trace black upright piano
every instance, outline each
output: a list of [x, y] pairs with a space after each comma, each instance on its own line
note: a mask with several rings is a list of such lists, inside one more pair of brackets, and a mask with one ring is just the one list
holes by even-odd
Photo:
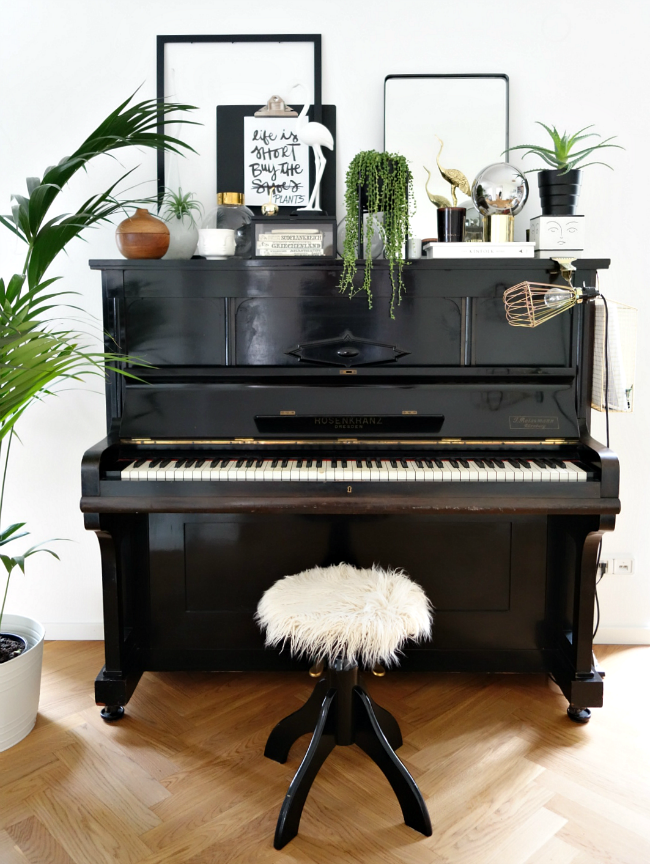
[[[363, 294], [350, 299], [338, 291], [342, 263], [314, 259], [194, 261], [92, 261], [91, 268], [101, 271], [106, 349], [125, 353], [150, 365], [124, 367], [133, 377], [109, 373], [106, 389], [107, 436], [83, 456], [81, 506], [87, 528], [96, 532], [101, 547], [106, 661], [96, 681], [96, 700], [108, 718], [119, 716], [145, 670], [286, 670], [301, 667], [284, 652], [266, 650], [252, 616], [262, 592], [283, 575], [343, 561], [359, 566], [401, 567], [425, 588], [436, 609], [433, 641], [406, 649], [401, 669], [436, 672], [545, 673], [553, 675], [570, 704], [570, 717], [585, 719], [588, 708], [602, 705], [603, 682], [591, 655], [597, 561], [603, 531], [612, 530], [619, 509], [617, 456], [590, 436], [590, 399], [594, 319], [592, 303], [582, 303], [535, 329], [513, 328], [505, 321], [503, 290], [523, 280], [564, 285], [557, 263], [546, 260], [421, 260], [405, 267], [406, 291], [392, 321], [389, 315], [390, 283], [386, 262], [374, 263], [372, 310]], [[578, 260], [575, 284], [592, 285], [608, 261]]]

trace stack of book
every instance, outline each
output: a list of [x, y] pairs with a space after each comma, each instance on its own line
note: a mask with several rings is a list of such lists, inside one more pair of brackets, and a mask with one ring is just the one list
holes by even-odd
[[323, 256], [323, 232], [317, 228], [308, 228], [292, 229], [284, 228], [258, 234], [255, 253], [259, 256]]

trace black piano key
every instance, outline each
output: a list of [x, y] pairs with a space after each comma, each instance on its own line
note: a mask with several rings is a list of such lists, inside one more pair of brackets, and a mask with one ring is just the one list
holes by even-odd
[[431, 469], [433, 468], [433, 464], [432, 460], [428, 459], [424, 459], [424, 462], [427, 468]]
[[370, 469], [373, 467], [372, 461], [369, 457], [367, 460], [366, 458], [366, 467]]
[[312, 467], [313, 459], [312, 461], [311, 459], [306, 461], [305, 467], [308, 469]]
[[494, 467], [494, 462], [492, 459], [488, 458], [484, 458], [484, 461], [487, 467], [492, 468]]
[[208, 460], [202, 459], [198, 459], [197, 461], [196, 459], [195, 467], [198, 468], [202, 467], [205, 463]]
[[278, 464], [279, 460], [278, 459], [274, 459], [271, 464], [271, 468], [276, 468]]
[[143, 458], [136, 460], [134, 464], [134, 468], [137, 468], [142, 466], [147, 460], [146, 458]]
[[163, 468], [170, 464], [170, 462], [173, 460], [169, 459], [162, 459], [160, 463], [160, 467]]
[[390, 462], [392, 468], [397, 469], [398, 465], [397, 464], [397, 460], [391, 459]]
[[194, 467], [195, 461], [196, 460], [192, 460], [188, 459], [185, 464], [184, 467], [185, 469]]
[[504, 469], [505, 467], [503, 460], [495, 458], [493, 461], [497, 468]]
[[281, 468], [285, 468], [288, 467], [288, 459], [284, 459], [281, 464]]
[[553, 466], [553, 467], [562, 468], [562, 469], [566, 468], [565, 462], [557, 458], [554, 458], [547, 460], [550, 461]]
[[521, 466], [522, 467], [528, 470], [531, 470], [531, 467], [527, 460], [523, 459], [520, 459], [519, 462]]
[[253, 466], [257, 469], [261, 469], [265, 461], [267, 461], [262, 458], [258, 458], [255, 462], [255, 466]]
[[465, 459], [462, 458], [458, 460], [463, 467], [465, 468], [469, 468], [469, 461]]
[[459, 466], [459, 464], [457, 460], [453, 459], [449, 459], [449, 462], [452, 467], [457, 469]]
[[484, 468], [484, 462], [483, 460], [478, 458], [474, 458], [473, 460], [476, 465], [480, 468]]
[[375, 459], [375, 464], [377, 468], [381, 469], [382, 468], [382, 464], [380, 459], [378, 458]]
[[247, 469], [253, 467], [256, 461], [254, 458], [249, 458], [246, 462], [246, 467]]
[[415, 463], [418, 469], [423, 469], [424, 465], [422, 460], [415, 459]]
[[360, 469], [364, 466], [362, 466], [362, 462], [359, 458], [357, 461], [356, 459], [356, 467]]
[[296, 464], [296, 468], [300, 469], [303, 465], [303, 461], [302, 459], [298, 459]]
[[[211, 460], [210, 465], [211, 468], [215, 468], [219, 466], [221, 460], [220, 458], [216, 458]], [[227, 460], [223, 460], [225, 465], [226, 461]]]
[[321, 459], [320, 459], [316, 461], [316, 468], [318, 469], [322, 468], [323, 463]]
[[402, 458], [402, 459], [399, 460], [401, 465], [404, 468], [409, 468], [407, 460]]
[[331, 461], [331, 466], [333, 469], [337, 468], [338, 462], [339, 461], [334, 459], [332, 460]]
[[435, 459], [433, 460], [435, 464], [439, 469], [443, 469], [444, 465], [443, 461], [437, 458], [433, 458]]
[[236, 468], [239, 469], [244, 466], [246, 462], [246, 458], [242, 458], [238, 459], [236, 464]]
[[347, 460], [342, 460], [341, 465], [341, 466], [343, 469], [347, 469], [348, 465], [348, 464]]
[[506, 461], [512, 466], [515, 468], [519, 468], [519, 462], [520, 461], [515, 458], [508, 458]]
[[542, 469], [546, 469], [546, 466], [542, 460], [537, 458], [533, 458], [531, 461], [540, 468]]
[[154, 468], [158, 466], [161, 461], [160, 459], [154, 459], [156, 460], [152, 460], [149, 467], [152, 468]]

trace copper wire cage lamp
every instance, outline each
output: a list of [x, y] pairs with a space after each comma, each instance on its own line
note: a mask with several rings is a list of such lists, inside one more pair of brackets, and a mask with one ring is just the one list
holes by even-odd
[[509, 288], [504, 292], [503, 299], [507, 321], [510, 325], [515, 326], [533, 328], [566, 311], [584, 300], [593, 299], [601, 295], [596, 287], [583, 287], [582, 289], [524, 281]]

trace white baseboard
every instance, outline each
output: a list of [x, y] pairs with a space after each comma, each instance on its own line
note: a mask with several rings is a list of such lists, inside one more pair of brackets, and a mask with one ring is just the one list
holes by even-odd
[[104, 640], [104, 631], [103, 622], [49, 622], [45, 621], [41, 623], [45, 629], [45, 640], [79, 640], [81, 641]]
[[606, 626], [601, 626], [594, 641], [597, 644], [628, 645], [650, 645], [650, 627], [632, 627], [622, 626], [618, 627]]

